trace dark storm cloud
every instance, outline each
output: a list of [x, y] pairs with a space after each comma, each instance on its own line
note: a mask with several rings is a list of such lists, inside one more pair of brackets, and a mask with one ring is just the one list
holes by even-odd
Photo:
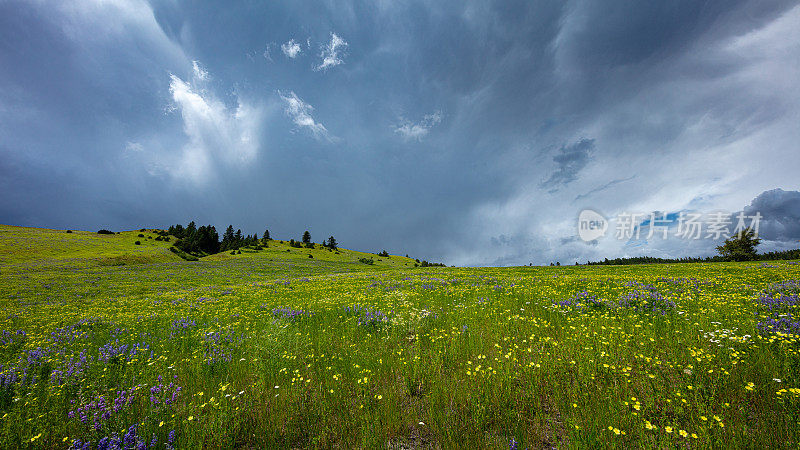
[[[767, 240], [780, 241], [792, 241], [797, 242], [800, 238], [800, 191], [786, 191], [778, 188], [761, 193], [747, 206], [742, 210], [746, 216], [753, 216], [758, 212], [762, 217], [760, 222], [759, 233], [760, 237]], [[734, 218], [738, 215], [734, 214]]]
[[[563, 37], [569, 37], [564, 49], [569, 53], [572, 63], [592, 68], [629, 66], [639, 64], [652, 58], [662, 59], [674, 56], [711, 31], [716, 35], [738, 33], [761, 21], [773, 18], [794, 2], [765, 2], [759, 5], [743, 0], [724, 2], [700, 2], [689, 0], [655, 3], [645, 6], [630, 0], [614, 0], [601, 3], [584, 0], [570, 3], [574, 15], [570, 25], [562, 29]], [[718, 27], [721, 20], [726, 26]]]
[[[800, 165], [795, 147], [799, 98], [800, 14], [795, 2], [764, 1], [650, 3], [562, 1], [432, 2], [171, 2], [78, 0], [53, 3], [16, 1], [0, 2], [0, 185], [0, 222], [38, 226], [139, 228], [192, 220], [224, 227], [230, 222], [252, 234], [268, 226], [275, 236], [295, 237], [307, 228], [316, 236], [334, 234], [343, 246], [372, 251], [386, 250], [457, 264], [515, 264], [621, 255], [626, 249], [601, 241], [589, 246], [574, 240], [575, 201], [588, 201], [608, 215], [629, 208], [681, 210], [693, 199], [707, 197], [734, 211], [757, 193], [778, 185], [797, 190], [791, 168]], [[743, 191], [734, 177], [739, 175], [770, 182]], [[280, 47], [290, 41], [292, 58], [285, 56]]]
[[594, 139], [585, 139], [585, 138], [573, 144], [562, 146], [552, 160], [557, 164], [556, 169], [549, 178], [542, 183], [542, 187], [547, 188], [552, 192], [558, 189], [560, 186], [565, 185], [575, 180], [582, 169], [589, 163], [591, 155], [595, 150]]

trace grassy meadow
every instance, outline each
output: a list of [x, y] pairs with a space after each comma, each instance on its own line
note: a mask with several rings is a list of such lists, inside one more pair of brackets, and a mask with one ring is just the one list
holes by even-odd
[[491, 268], [414, 268], [414, 260], [394, 255], [367, 265], [358, 261], [365, 252], [294, 249], [275, 240], [265, 250], [222, 253], [191, 262], [178, 258], [148, 230], [113, 234], [0, 226], [0, 448], [500, 448], [796, 448], [800, 443], [800, 325], [797, 318], [800, 264], [793, 262]]

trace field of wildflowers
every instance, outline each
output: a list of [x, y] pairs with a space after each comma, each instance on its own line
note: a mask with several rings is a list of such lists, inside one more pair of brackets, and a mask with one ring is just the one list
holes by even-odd
[[[0, 242], [0, 303], [0, 448], [193, 448], [197, 447], [320, 448], [422, 448], [747, 447], [764, 448], [797, 447], [800, 442], [800, 265], [794, 262], [507, 268], [414, 268], [403, 264], [366, 266], [349, 257], [292, 255], [277, 245], [271, 252], [190, 262], [175, 259], [155, 242], [136, 247], [144, 259], [106, 265], [107, 256], [52, 257], [18, 255], [10, 242]], [[12, 233], [0, 234], [0, 241], [13, 239]]]

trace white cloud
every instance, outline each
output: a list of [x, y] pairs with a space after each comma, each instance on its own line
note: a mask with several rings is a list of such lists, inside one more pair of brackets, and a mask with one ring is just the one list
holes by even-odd
[[328, 131], [323, 124], [315, 121], [311, 114], [314, 108], [310, 105], [302, 100], [292, 91], [285, 95], [279, 91], [278, 93], [285, 104], [285, 112], [293, 121], [296, 126], [301, 127], [308, 128], [317, 139], [323, 138], [331, 140]]
[[193, 75], [197, 80], [202, 81], [207, 81], [209, 77], [208, 72], [200, 66], [199, 62], [195, 60], [196, 61], [192, 61]]
[[287, 42], [281, 45], [281, 49], [284, 54], [288, 57], [293, 59], [297, 57], [302, 51], [300, 44], [291, 39]]
[[320, 55], [322, 58], [322, 62], [318, 65], [314, 67], [314, 71], [325, 70], [331, 67], [334, 67], [343, 63], [343, 54], [348, 44], [346, 41], [334, 33], [331, 33], [331, 39], [327, 44], [323, 46]]
[[413, 123], [405, 120], [401, 122], [401, 124], [394, 127], [396, 133], [400, 134], [405, 140], [416, 140], [418, 141], [425, 137], [434, 126], [441, 122], [442, 117], [440, 110], [432, 114], [426, 115], [419, 123]]
[[213, 176], [215, 167], [220, 165], [233, 166], [241, 166], [253, 160], [258, 153], [261, 111], [238, 98], [236, 108], [229, 108], [206, 89], [201, 89], [203, 81], [208, 79], [208, 73], [195, 60], [193, 64], [192, 79], [187, 82], [175, 75], [170, 74], [170, 93], [176, 109], [180, 111], [183, 121], [183, 128], [188, 140], [177, 162], [170, 170], [176, 176], [201, 184]]
[[273, 49], [278, 45], [274, 42], [270, 42], [265, 45], [264, 51], [263, 49], [262, 55], [266, 60], [270, 62], [274, 62], [272, 56]]
[[139, 153], [143, 152], [144, 149], [141, 143], [128, 141], [130, 142], [126, 142], [125, 151], [127, 153]]

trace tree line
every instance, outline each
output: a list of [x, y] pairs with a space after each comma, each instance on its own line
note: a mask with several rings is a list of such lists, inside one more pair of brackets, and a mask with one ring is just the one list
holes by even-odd
[[610, 259], [606, 258], [602, 261], [588, 262], [584, 265], [624, 265], [647, 264], [693, 263], [737, 261], [800, 260], [800, 249], [796, 249], [781, 251], [775, 251], [757, 254], [756, 247], [760, 244], [761, 240], [753, 230], [747, 229], [725, 240], [723, 244], [716, 247], [718, 255], [706, 257], [660, 258], [646, 256]]
[[[174, 252], [180, 252], [195, 257], [199, 257], [229, 251], [236, 252], [243, 248], [249, 248], [257, 250], [267, 247], [272, 239], [269, 230], [265, 229], [260, 239], [257, 234], [247, 235], [243, 234], [241, 229], [234, 230], [232, 225], [228, 226], [222, 236], [221, 240], [216, 228], [212, 225], [208, 225], [197, 227], [193, 220], [185, 227], [180, 224], [172, 225], [166, 230], [161, 230], [157, 232], [161, 237], [174, 236], [178, 240], [173, 244]], [[307, 229], [302, 236], [302, 244], [291, 239], [290, 246], [297, 247], [314, 248], [310, 233]], [[333, 235], [323, 241], [323, 247], [333, 250], [338, 249], [338, 243]]]

